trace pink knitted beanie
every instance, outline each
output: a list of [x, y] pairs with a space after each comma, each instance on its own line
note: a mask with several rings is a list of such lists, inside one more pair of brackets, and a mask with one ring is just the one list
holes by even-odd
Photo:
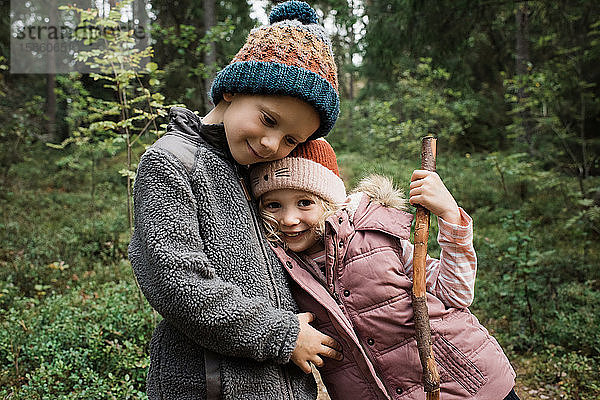
[[253, 194], [257, 198], [270, 191], [281, 189], [296, 189], [312, 193], [332, 203], [343, 203], [346, 199], [346, 193], [344, 183], [340, 177], [336, 158], [334, 150], [326, 140], [321, 138], [300, 144], [286, 157], [280, 160], [253, 165], [250, 175]]

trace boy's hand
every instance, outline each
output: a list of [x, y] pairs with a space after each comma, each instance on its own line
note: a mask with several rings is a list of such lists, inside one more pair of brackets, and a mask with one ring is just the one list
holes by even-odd
[[291, 360], [297, 365], [306, 373], [311, 373], [310, 361], [317, 367], [321, 367], [325, 364], [320, 355], [338, 360], [342, 360], [343, 356], [341, 352], [341, 346], [332, 338], [323, 334], [308, 324], [314, 320], [313, 314], [309, 313], [302, 313], [297, 314], [300, 324], [300, 332], [299, 332], [296, 346], [291, 355]]
[[411, 177], [409, 200], [410, 204], [418, 204], [426, 208], [431, 212], [449, 223], [460, 224], [461, 218], [457, 203], [446, 187], [437, 173], [424, 170], [415, 170]]

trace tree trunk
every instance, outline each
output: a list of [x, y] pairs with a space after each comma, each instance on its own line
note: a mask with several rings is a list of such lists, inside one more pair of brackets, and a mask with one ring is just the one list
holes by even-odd
[[[49, 142], [53, 142], [57, 141], [56, 128], [56, 122], [57, 104], [55, 88], [56, 90], [56, 54], [52, 51], [48, 51], [48, 72], [46, 86], [46, 108], [45, 112], [46, 120], [46, 132], [44, 138]], [[58, 21], [56, 0], [49, 3], [49, 26], [57, 26], [57, 21]], [[48, 38], [47, 46], [52, 46], [56, 43], [56, 39], [52, 39]]]
[[[349, 63], [350, 67], [349, 76], [349, 86], [348, 91], [349, 99], [353, 100], [355, 96], [354, 93], [354, 74], [355, 76], [353, 60], [354, 52], [356, 44], [356, 37], [353, 24], [351, 23], [348, 30], [349, 36]], [[350, 12], [351, 16], [353, 16], [355, 4], [354, 5], [354, 0], [350, 0]], [[351, 22], [353, 19], [351, 17]]]
[[[528, 65], [530, 57], [529, 52], [529, 36], [528, 31], [529, 21], [528, 23], [529, 10], [527, 1], [517, 5], [516, 18], [516, 63], [515, 67], [516, 73], [522, 80], [529, 72], [529, 67]], [[531, 116], [529, 110], [525, 109], [520, 114], [522, 120], [523, 136], [524, 141], [529, 145], [529, 153], [533, 154], [533, 125], [531, 121]], [[518, 89], [518, 101], [521, 106], [528, 96], [523, 86]]]
[[[216, 47], [215, 43], [212, 39], [209, 43], [209, 47], [204, 56], [204, 62], [207, 73], [205, 80], [205, 93], [209, 91], [213, 80], [214, 79], [216, 59]], [[203, 0], [204, 16], [204, 26], [206, 35], [210, 30], [210, 29], [216, 25], [215, 2], [214, 0]], [[210, 102], [205, 102], [205, 110], [207, 113], [211, 108]]]
[[516, 70], [517, 74], [524, 75], [528, 73], [527, 64], [529, 60], [528, 31], [528, 8], [527, 3], [522, 3], [518, 5], [516, 13]]
[[146, 8], [147, 0], [136, 0], [134, 10], [133, 23], [135, 24], [134, 29], [138, 30], [139, 29], [144, 29], [144, 34], [143, 39], [136, 35], [136, 46], [141, 49], [145, 48], [149, 46], [150, 26], [150, 22]]
[[[55, 91], [56, 85], [56, 75], [53, 73], [49, 73], [47, 76], [46, 90], [47, 94], [46, 103], [46, 132], [44, 138], [49, 142], [55, 142], [57, 137], [56, 132], [56, 95]], [[48, 62], [54, 62], [54, 56], [51, 51], [48, 54]]]

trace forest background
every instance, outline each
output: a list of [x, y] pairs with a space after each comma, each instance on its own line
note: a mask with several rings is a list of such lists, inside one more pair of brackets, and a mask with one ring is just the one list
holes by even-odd
[[[600, 395], [600, 245], [599, 83], [600, 67], [600, 3], [594, 0], [536, 1], [482, 0], [336, 0], [312, 2], [331, 34], [339, 70], [341, 115], [329, 139], [338, 153], [342, 174], [349, 187], [368, 172], [385, 173], [406, 189], [412, 169], [419, 168], [420, 137], [430, 134], [438, 136], [438, 171], [457, 200], [474, 218], [479, 267], [473, 312], [498, 339], [518, 372], [518, 394], [523, 398], [599, 399]], [[210, 107], [206, 94], [214, 73], [229, 62], [252, 27], [260, 24], [251, 4], [241, 0], [136, 0], [152, 14], [152, 40], [142, 53], [128, 55], [134, 65], [142, 56], [151, 57], [140, 74], [131, 66], [118, 67], [128, 36], [116, 36], [84, 61], [102, 67], [98, 74], [12, 74], [10, 70], [10, 3], [0, 0], [0, 370], [0, 396], [5, 399], [78, 399], [143, 398], [150, 335], [158, 318], [138, 291], [126, 256], [131, 224], [131, 184], [140, 153], [164, 132], [169, 105], [180, 104], [204, 114]], [[80, 0], [70, 11], [86, 19], [110, 25], [132, 1]], [[434, 220], [429, 251], [438, 256]], [[253, 6], [270, 8], [274, 2], [263, 1]]]

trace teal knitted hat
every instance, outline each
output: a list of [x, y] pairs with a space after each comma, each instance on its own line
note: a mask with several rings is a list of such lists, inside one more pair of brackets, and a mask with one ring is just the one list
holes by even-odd
[[223, 93], [238, 93], [280, 95], [296, 97], [312, 105], [320, 114], [320, 126], [310, 139], [326, 136], [333, 127], [339, 113], [339, 103], [337, 71], [329, 38], [324, 29], [318, 24], [316, 12], [307, 3], [300, 1], [287, 1], [274, 7], [269, 18], [270, 24], [252, 30], [246, 42], [233, 59], [230, 64], [217, 74], [210, 91], [211, 101], [216, 105], [223, 97]]

